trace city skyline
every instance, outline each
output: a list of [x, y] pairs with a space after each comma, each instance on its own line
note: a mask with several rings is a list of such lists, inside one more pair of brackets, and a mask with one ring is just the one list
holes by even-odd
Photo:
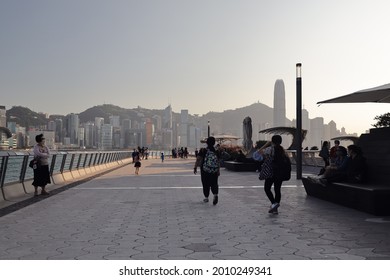
[[41, 112], [65, 114], [81, 112], [90, 107], [101, 104], [113, 104], [128, 108], [139, 107], [161, 109], [170, 103], [175, 113], [186, 107], [190, 114], [205, 114], [210, 111], [219, 112], [260, 102], [272, 108], [274, 83], [278, 79], [284, 79], [286, 99], [286, 118], [295, 119], [295, 63], [302, 63], [302, 104], [310, 113], [310, 118], [323, 117], [326, 124], [332, 120], [352, 133], [362, 134], [373, 126], [375, 116], [389, 112], [387, 104], [328, 104], [317, 106], [316, 102], [364, 89], [388, 83], [388, 74], [390, 39], [385, 35], [390, 22], [387, 13], [390, 3], [382, 0], [367, 1], [329, 1], [323, 2], [299, 0], [294, 2], [242, 1], [144, 1], [140, 2], [126, 1], [4, 1], [0, 3], [0, 36], [2, 40], [0, 72], [0, 85], [1, 103], [8, 108], [16, 104]]
[[[43, 119], [34, 125], [23, 126], [22, 123], [29, 123], [23, 119], [23, 115], [29, 115], [30, 119], [36, 117], [29, 109], [19, 110], [7, 113], [8, 117], [13, 116], [7, 124], [14, 136], [10, 146], [22, 149], [25, 136], [29, 136], [30, 145], [32, 140], [31, 136], [41, 131], [45, 133], [45, 137], [50, 140], [51, 145], [61, 147], [79, 147], [108, 149], [115, 148], [124, 148], [135, 145], [161, 147], [186, 146], [191, 148], [199, 147], [200, 139], [206, 137], [209, 123], [211, 135], [235, 135], [235, 137], [242, 137], [243, 118], [250, 117], [252, 121], [253, 137], [254, 141], [267, 140], [269, 136], [257, 132], [266, 128], [284, 126], [294, 126], [294, 121], [286, 118], [283, 110], [275, 110], [261, 103], [255, 103], [248, 106], [233, 110], [228, 110], [221, 113], [213, 113], [209, 115], [198, 116], [190, 115], [185, 108], [174, 117], [170, 104], [163, 110], [155, 111], [143, 108], [126, 109], [111, 105], [103, 105], [88, 109], [79, 115], [84, 115], [81, 120], [78, 114], [71, 113], [61, 117], [57, 115], [53, 118], [41, 113], [47, 121], [42, 123]], [[310, 119], [308, 110], [303, 109], [302, 128], [308, 131], [307, 137], [303, 143], [303, 147], [317, 147], [322, 141], [329, 140], [334, 137], [345, 136], [357, 136], [341, 127], [337, 127], [337, 123], [333, 121], [325, 124], [323, 118], [318, 117]], [[275, 84], [275, 107], [279, 104], [283, 108], [284, 101], [282, 80], [277, 80]], [[284, 145], [289, 146], [290, 136], [284, 135]], [[1, 120], [5, 122], [5, 113]]]

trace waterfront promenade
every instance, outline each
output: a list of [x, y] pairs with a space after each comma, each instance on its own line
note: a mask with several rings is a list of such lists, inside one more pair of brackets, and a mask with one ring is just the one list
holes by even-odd
[[[157, 159], [143, 160], [140, 175], [136, 176], [132, 165], [126, 165], [98, 177], [58, 188], [49, 197], [33, 199], [30, 204], [0, 217], [0, 259], [7, 260], [104, 260], [170, 260], [174, 259], [183, 260], [231, 259], [246, 260], [260, 259], [273, 260], [307, 260], [311, 259], [334, 260], [390, 259], [390, 217], [379, 217], [307, 196], [301, 182], [296, 180], [295, 172], [291, 180], [283, 184], [281, 205], [278, 215], [267, 214], [269, 203], [262, 188], [263, 182], [258, 180], [258, 172], [233, 172], [222, 169], [220, 180], [220, 197], [218, 205], [214, 206], [210, 203], [203, 203], [200, 175], [193, 175], [193, 160], [168, 159], [163, 163]], [[304, 175], [315, 171], [304, 168]]]

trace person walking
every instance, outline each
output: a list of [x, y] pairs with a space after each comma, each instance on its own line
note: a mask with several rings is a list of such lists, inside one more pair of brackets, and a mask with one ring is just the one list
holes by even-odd
[[49, 160], [50, 152], [48, 148], [45, 144], [45, 139], [41, 133], [35, 137], [36, 143], [33, 148], [34, 158], [37, 163], [34, 169], [33, 168], [34, 178], [32, 184], [35, 187], [34, 196], [38, 196], [38, 187], [41, 187], [41, 195], [50, 195], [45, 189], [47, 184], [51, 183], [49, 171]]
[[135, 174], [138, 175], [139, 175], [139, 170], [141, 166], [140, 156], [138, 154], [135, 158], [135, 162], [134, 164], [135, 170]]
[[[267, 196], [271, 203], [268, 213], [278, 214], [278, 208], [280, 207], [281, 197], [281, 188], [283, 181], [289, 180], [291, 176], [291, 162], [284, 149], [281, 145], [282, 141], [282, 137], [279, 135], [274, 135], [271, 140], [271, 143], [268, 143], [259, 150], [266, 159], [265, 160], [269, 162], [271, 170], [270, 175], [265, 178], [264, 186], [264, 190]], [[271, 192], [272, 185], [274, 185], [274, 189], [275, 195]]]
[[218, 180], [220, 173], [220, 155], [219, 151], [214, 148], [215, 142], [215, 138], [211, 136], [207, 138], [207, 148], [203, 148], [199, 151], [197, 159], [195, 163], [194, 170], [194, 174], [197, 174], [197, 168], [199, 165], [201, 172], [201, 180], [203, 188], [203, 192], [204, 196], [203, 202], [207, 203], [209, 200], [210, 188], [213, 195], [213, 205], [216, 205], [218, 202], [218, 195], [219, 189], [218, 184]]
[[161, 152], [160, 156], [162, 164], [164, 161], [165, 155], [164, 157], [164, 152]]

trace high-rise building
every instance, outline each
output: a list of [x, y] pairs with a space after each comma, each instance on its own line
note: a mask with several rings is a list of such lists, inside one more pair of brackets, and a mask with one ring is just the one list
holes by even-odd
[[78, 138], [77, 136], [78, 142], [78, 146], [84, 148], [85, 148], [85, 128], [83, 127], [79, 127], [78, 132]]
[[283, 80], [279, 79], [275, 81], [274, 90], [274, 97], [273, 126], [275, 127], [282, 126], [286, 126], [286, 115], [285, 94], [285, 88]]
[[7, 126], [6, 121], [6, 107], [4, 106], [0, 106], [0, 127], [5, 127]]
[[161, 116], [157, 115], [155, 115], [152, 117], [155, 127], [156, 130], [160, 131], [162, 127], [162, 120]]
[[113, 128], [111, 124], [103, 124], [101, 128], [101, 149], [105, 150], [109, 150], [113, 148]]
[[189, 147], [194, 148], [192, 149], [199, 148], [200, 146], [200, 129], [196, 127], [193, 125], [189, 125], [188, 146]]
[[117, 149], [119, 149], [121, 146], [121, 129], [118, 127], [113, 127], [113, 135], [112, 148]]
[[314, 144], [311, 140], [311, 136], [310, 125], [309, 113], [306, 109], [302, 109], [302, 129], [307, 131], [307, 134], [304, 140], [302, 145], [305, 147], [307, 146], [311, 147], [312, 146], [317, 146], [315, 142]]
[[101, 147], [101, 138], [102, 140], [101, 131], [102, 127], [104, 124], [104, 118], [99, 117], [95, 117], [95, 146], [99, 148]]
[[172, 114], [172, 110], [171, 105], [167, 105], [169, 106], [165, 108], [163, 118], [163, 128], [170, 129], [172, 129], [173, 119]]
[[55, 121], [49, 121], [47, 126], [47, 130], [52, 131], [56, 131], [56, 125]]
[[86, 148], [91, 148], [95, 147], [95, 127], [94, 123], [91, 122], [87, 122], [85, 125], [85, 144]]
[[178, 144], [178, 146], [185, 147], [189, 146], [188, 133], [188, 110], [181, 110], [180, 120], [179, 129], [179, 137], [180, 141]]
[[63, 141], [63, 136], [64, 134], [63, 129], [63, 123], [62, 119], [56, 119], [55, 122], [55, 142], [58, 143], [62, 143]]
[[109, 116], [109, 119], [110, 123], [113, 127], [114, 128], [120, 128], [120, 116]]
[[147, 118], [145, 122], [145, 142], [146, 146], [150, 147], [153, 143], [153, 139], [154, 127], [153, 123], [151, 119]]
[[324, 138], [324, 119], [321, 117], [316, 117], [318, 118], [311, 119], [310, 122], [310, 143], [314, 146], [316, 146], [320, 148], [322, 143], [325, 139]]
[[337, 131], [337, 126], [335, 122], [333, 120], [328, 123], [330, 133], [330, 137], [332, 138], [340, 136], [338, 130]]
[[18, 126], [16, 122], [8, 122], [7, 124], [7, 128], [12, 132], [10, 133], [14, 133], [12, 134], [16, 133], [16, 130]]
[[131, 128], [131, 120], [129, 119], [123, 119], [122, 121], [121, 130], [120, 147], [123, 148], [129, 148], [129, 144], [128, 139], [126, 136]]
[[79, 135], [79, 131], [78, 133], [79, 127], [79, 117], [77, 114], [71, 113], [66, 116], [66, 135], [70, 140], [70, 144], [77, 145], [79, 145], [78, 137]]

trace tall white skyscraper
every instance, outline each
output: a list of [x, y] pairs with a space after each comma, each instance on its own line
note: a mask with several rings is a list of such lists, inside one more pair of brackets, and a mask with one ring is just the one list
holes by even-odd
[[275, 81], [274, 92], [274, 107], [273, 126], [275, 127], [282, 126], [286, 126], [286, 116], [285, 95], [285, 88], [283, 80], [279, 79]]

